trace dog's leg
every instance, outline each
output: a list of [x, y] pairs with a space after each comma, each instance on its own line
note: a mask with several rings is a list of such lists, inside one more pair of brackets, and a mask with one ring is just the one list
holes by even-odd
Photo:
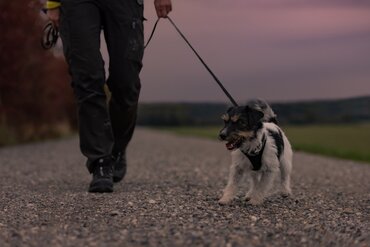
[[265, 197], [272, 187], [273, 182], [275, 178], [278, 173], [278, 169], [274, 167], [272, 167], [267, 170], [262, 172], [260, 181], [257, 183], [255, 191], [252, 196], [251, 200], [249, 202], [254, 205], [257, 205], [262, 203]]
[[252, 197], [255, 190], [255, 186], [257, 185], [258, 181], [259, 178], [258, 173], [254, 172], [250, 172], [248, 175], [249, 185], [249, 189], [247, 193], [246, 194], [244, 199], [247, 201], [251, 200]]
[[289, 154], [283, 156], [281, 160], [281, 168], [280, 166], [281, 178], [282, 196], [285, 197], [287, 197], [291, 195], [290, 179], [291, 175], [292, 167], [292, 153], [291, 151], [287, 153]]
[[227, 185], [223, 191], [223, 195], [219, 201], [219, 204], [224, 204], [222, 205], [228, 204], [232, 201], [237, 193], [238, 185], [242, 179], [245, 167], [242, 164], [238, 163], [233, 163], [231, 166]]

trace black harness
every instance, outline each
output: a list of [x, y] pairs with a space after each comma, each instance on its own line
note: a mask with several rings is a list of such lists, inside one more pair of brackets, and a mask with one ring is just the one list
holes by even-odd
[[[256, 152], [247, 153], [247, 152], [242, 151], [244, 154], [250, 161], [253, 167], [253, 169], [251, 170], [257, 171], [261, 168], [262, 164], [262, 156], [265, 148], [266, 142], [267, 139], [265, 134], [264, 134], [261, 141], [262, 142], [262, 146], [260, 150]], [[275, 131], [268, 130], [270, 136], [274, 139], [277, 150], [277, 156], [279, 160], [284, 148], [284, 143], [282, 134], [280, 130], [277, 131], [279, 132], [273, 132]]]
[[253, 167], [252, 171], [253, 170], [256, 171], [260, 170], [260, 169], [262, 165], [262, 156], [265, 148], [267, 137], [266, 139], [266, 135], [263, 135], [262, 140], [262, 146], [260, 150], [256, 152], [248, 153], [241, 150], [245, 156], [249, 159]]

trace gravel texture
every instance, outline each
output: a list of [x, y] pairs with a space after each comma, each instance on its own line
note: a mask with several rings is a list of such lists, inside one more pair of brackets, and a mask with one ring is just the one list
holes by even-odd
[[138, 129], [128, 153], [129, 157], [128, 173], [123, 183], [117, 184], [113, 194], [88, 194], [87, 188], [91, 178], [84, 165], [84, 159], [79, 152], [78, 140], [74, 138], [0, 149], [0, 246], [228, 246], [370, 246], [370, 165], [316, 156], [298, 152], [295, 155], [292, 181], [293, 197], [284, 199], [274, 194], [260, 206], [251, 206], [237, 198], [231, 206], [218, 206], [217, 201], [226, 182], [230, 157], [224, 145], [215, 141], [177, 136], [145, 129]]

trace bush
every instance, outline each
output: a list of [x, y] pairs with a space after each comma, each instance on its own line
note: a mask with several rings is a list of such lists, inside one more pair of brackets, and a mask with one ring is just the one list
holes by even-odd
[[[36, 139], [47, 136], [53, 132], [52, 127], [64, 123], [69, 126], [76, 126], [76, 121], [72, 91], [68, 83], [70, 79], [68, 75], [66, 65], [63, 59], [54, 56], [52, 52], [43, 50], [40, 45], [40, 40], [44, 23], [41, 17], [41, 2], [33, 0], [20, 0], [16, 1], [0, 1], [0, 31], [1, 35], [0, 50], [0, 123], [2, 130], [6, 129], [10, 132], [14, 132], [18, 140], [25, 141]], [[3, 133], [0, 139], [8, 135]]]

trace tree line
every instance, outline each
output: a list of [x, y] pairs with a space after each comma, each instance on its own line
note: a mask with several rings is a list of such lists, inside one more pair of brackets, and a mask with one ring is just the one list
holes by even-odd
[[[300, 102], [280, 103], [270, 103], [277, 116], [280, 124], [293, 124], [297, 125], [312, 124], [332, 124], [349, 123], [370, 122], [370, 96], [368, 97], [362, 97], [340, 100], [328, 100]], [[140, 104], [139, 111], [138, 124], [146, 126], [168, 126], [191, 125], [218, 125], [223, 124], [219, 116], [228, 109], [229, 105], [220, 103], [160, 103], [154, 104]]]

